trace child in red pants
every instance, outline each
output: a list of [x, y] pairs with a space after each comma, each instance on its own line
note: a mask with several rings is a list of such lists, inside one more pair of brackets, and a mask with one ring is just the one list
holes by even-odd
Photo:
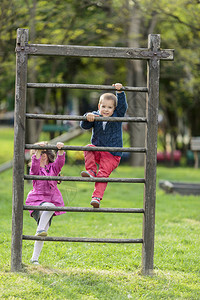
[[[98, 106], [98, 111], [94, 111], [91, 113], [86, 113], [85, 115], [88, 121], [83, 121], [79, 124], [82, 128], [87, 130], [92, 128], [92, 136], [91, 140], [92, 144], [87, 146], [96, 147], [94, 146], [111, 147], [123, 147], [122, 136], [122, 122], [109, 122], [95, 121], [95, 116], [110, 117], [124, 117], [127, 109], [127, 105], [125, 93], [121, 91], [122, 85], [121, 83], [117, 83], [113, 85], [117, 91], [116, 96], [111, 93], [106, 93], [101, 95]], [[86, 171], [81, 172], [81, 177], [108, 177], [112, 172], [119, 164], [121, 159], [122, 153], [120, 152], [89, 151], [88, 151], [84, 151], [85, 161], [85, 165]], [[102, 200], [107, 184], [106, 182], [96, 182], [95, 185], [94, 191], [92, 195], [92, 199], [90, 204], [95, 208], [99, 208], [100, 204], [100, 200]], [[99, 165], [99, 169], [97, 174], [97, 164]]]

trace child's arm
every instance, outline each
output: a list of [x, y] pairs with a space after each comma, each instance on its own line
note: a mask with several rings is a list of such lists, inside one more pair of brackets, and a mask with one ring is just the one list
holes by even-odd
[[58, 154], [56, 159], [53, 163], [52, 167], [54, 171], [55, 175], [58, 175], [60, 172], [65, 163], [65, 151], [61, 148], [65, 145], [61, 142], [57, 142], [56, 146], [58, 150]]
[[[37, 149], [35, 152], [36, 158], [39, 159], [41, 155], [41, 153], [43, 149]], [[42, 147], [46, 145], [45, 143], [42, 142], [40, 143], [37, 144]]]
[[96, 112], [91, 112], [93, 113], [87, 113], [83, 115], [86, 116], [86, 121], [81, 121], [80, 123], [80, 127], [86, 130], [91, 129], [94, 125], [95, 116], [99, 116], [100, 115]]
[[[32, 153], [35, 153], [32, 156], [32, 161], [30, 171], [30, 175], [37, 175], [39, 174], [40, 164], [40, 160], [42, 149], [33, 149]], [[37, 143], [38, 145], [43, 147], [44, 146], [47, 144], [42, 142], [41, 143]]]
[[36, 153], [32, 155], [31, 162], [30, 174], [31, 175], [38, 175], [39, 173], [40, 165], [40, 161], [41, 149], [39, 152], [39, 149], [34, 152]]
[[95, 116], [98, 116], [92, 113], [88, 113], [86, 116], [87, 121], [90, 122], [94, 122], [95, 118]]
[[117, 92], [117, 93], [121, 93], [122, 91], [121, 92], [122, 87], [123, 87], [121, 83], [116, 83], [111, 86], [114, 86], [116, 88]]
[[126, 96], [124, 92], [120, 90], [123, 88], [121, 87], [123, 87], [121, 83], [115, 83], [117, 84], [113, 84], [113, 87], [114, 85], [117, 91], [117, 106], [115, 110], [115, 111], [117, 115], [117, 116], [122, 117], [124, 116], [128, 107], [126, 100]]
[[56, 147], [57, 145], [58, 151], [58, 155], [61, 156], [63, 155], [64, 151], [64, 150], [60, 149], [64, 146], [64, 143], [61, 142], [57, 142]]
[[39, 159], [41, 155], [41, 151], [43, 151], [41, 149], [37, 149], [35, 153], [37, 159]]

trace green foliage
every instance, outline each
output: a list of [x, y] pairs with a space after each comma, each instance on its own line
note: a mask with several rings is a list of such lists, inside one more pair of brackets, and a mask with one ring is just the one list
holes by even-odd
[[[0, 23], [1, 30], [0, 41], [0, 105], [1, 109], [5, 108], [9, 110], [13, 109], [14, 102], [15, 56], [14, 52], [17, 27], [29, 28], [31, 43], [52, 44], [88, 45], [109, 46], [127, 46], [129, 39], [138, 37], [129, 35], [131, 14], [135, 7], [139, 8], [138, 18], [142, 18], [142, 25], [138, 34], [141, 47], [147, 47], [147, 34], [152, 33], [161, 33], [162, 47], [175, 49], [175, 62], [161, 62], [161, 71], [160, 106], [166, 115], [166, 131], [176, 135], [180, 132], [178, 125], [178, 119], [191, 130], [192, 135], [198, 135], [200, 123], [199, 118], [200, 109], [199, 100], [199, 40], [199, 32], [200, 26], [199, 19], [200, 7], [198, 1], [179, 0], [175, 1], [157, 0], [151, 1], [147, 0], [121, 1], [117, 0], [101, 1], [97, 0], [89, 1], [48, 1], [1, 0]], [[29, 59], [29, 81], [46, 82], [83, 83], [98, 84], [110, 84], [119, 80], [126, 85], [127, 79], [127, 65], [124, 60], [112, 60], [112, 66], [104, 59], [54, 58], [40, 57]], [[72, 90], [50, 93], [38, 88], [35, 92], [35, 103], [27, 102], [27, 110], [33, 112], [36, 105], [44, 111], [49, 112], [63, 113], [73, 97], [79, 97], [81, 102], [84, 97], [84, 103], [88, 103], [91, 93], [87, 91], [76, 91]]]
[[153, 9], [157, 19], [156, 30], [161, 34], [162, 40], [162, 48], [175, 48], [174, 63], [162, 63], [161, 72], [161, 106], [167, 117], [172, 131], [174, 131], [173, 127], [180, 130], [178, 127], [178, 119], [180, 120], [191, 129], [192, 136], [199, 135], [199, 128], [200, 124], [198, 118], [200, 108], [199, 95], [200, 90], [199, 89], [200, 83], [198, 73], [199, 75], [199, 44], [200, 20], [199, 22], [200, 6], [197, 1], [178, 0], [180, 1], [155, 1], [154, 4]]
[[[1, 28], [0, 45], [0, 49], [1, 55], [0, 59], [1, 65], [1, 72], [0, 83], [1, 85], [0, 100], [5, 106], [9, 95], [9, 91], [12, 91], [12, 97], [14, 100], [15, 56], [14, 50], [16, 35], [16, 30], [18, 27], [29, 28], [30, 38], [30, 43], [51, 44], [64, 44], [87, 45], [112, 45], [114, 46], [120, 35], [121, 30], [120, 22], [112, 24], [117, 18], [115, 15], [111, 16], [111, 1], [103, 2], [105, 1], [49, 1], [19, 1], [13, 0], [8, 3], [3, 0], [1, 4], [0, 21]], [[96, 79], [95, 83], [101, 84], [105, 78], [105, 71], [102, 70], [104, 63], [92, 61], [86, 66], [80, 59], [62, 58], [55, 62], [55, 59], [43, 57], [38, 59], [30, 58], [29, 61], [30, 74], [34, 73], [39, 81], [53, 82], [60, 81], [72, 83], [76, 81], [76, 76], [78, 75], [77, 80], [84, 78], [87, 84], [95, 74]], [[44, 96], [43, 92], [37, 90], [37, 101], [42, 107]], [[88, 69], [85, 75], [84, 71], [85, 67]], [[82, 68], [84, 74], [79, 75]]]

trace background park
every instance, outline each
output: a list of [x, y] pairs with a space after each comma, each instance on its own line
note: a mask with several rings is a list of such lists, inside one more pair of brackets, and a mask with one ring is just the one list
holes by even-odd
[[[23, 266], [22, 272], [14, 273], [10, 272], [12, 212], [12, 167], [0, 173], [1, 206], [0, 267], [0, 299], [85, 299], [200, 299], [199, 282], [199, 196], [167, 193], [159, 187], [159, 180], [165, 180], [179, 182], [199, 183], [199, 169], [194, 167], [194, 155], [191, 149], [191, 137], [200, 136], [199, 102], [200, 72], [199, 54], [200, 8], [199, 1], [180, 0], [176, 1], [130, 1], [126, 0], [90, 1], [32, 1], [12, 0], [8, 2], [2, 0], [0, 14], [1, 33], [0, 38], [0, 136], [1, 140], [0, 165], [12, 161], [14, 138], [13, 117], [15, 90], [15, 49], [17, 28], [29, 28], [30, 43], [41, 44], [80, 45], [122, 47], [147, 47], [148, 33], [159, 33], [161, 37], [161, 48], [166, 49], [175, 49], [174, 61], [161, 61], [158, 145], [158, 163], [157, 174], [154, 276], [142, 276], [140, 271], [141, 265], [141, 244], [129, 245], [46, 242], [41, 255], [41, 266], [34, 266], [29, 264], [34, 241], [24, 241], [22, 250]], [[29, 62], [29, 82], [46, 82], [98, 84], [110, 85], [115, 82], [122, 82], [124, 86], [146, 86], [146, 62], [134, 61], [60, 57], [30, 57]], [[89, 237], [142, 238], [142, 216], [125, 214], [120, 215], [67, 213], [54, 219], [48, 234], [54, 236]], [[59, 89], [29, 89], [27, 97], [27, 112], [38, 113], [82, 115], [85, 111], [96, 109], [99, 92], [94, 91]], [[107, 186], [103, 207], [143, 207], [143, 184], [113, 184]], [[43, 140], [49, 140], [63, 133], [73, 133], [79, 125], [75, 122], [60, 123], [31, 120], [26, 125], [26, 143], [32, 143]], [[62, 193], [66, 206], [79, 206], [88, 207], [94, 183], [78, 182], [63, 182], [59, 187]], [[143, 156], [125, 155], [123, 161], [111, 177], [144, 177]], [[78, 176], [84, 168], [83, 152], [68, 151], [66, 164], [63, 169], [64, 176]], [[128, 116], [145, 115], [145, 96], [131, 92], [127, 94], [129, 106]], [[142, 145], [143, 141], [142, 128], [124, 125], [124, 146]], [[34, 222], [25, 210], [23, 233], [34, 235], [36, 227]], [[82, 133], [65, 144], [85, 146], [90, 140], [90, 133]], [[31, 187], [31, 183], [25, 181], [25, 198]]]

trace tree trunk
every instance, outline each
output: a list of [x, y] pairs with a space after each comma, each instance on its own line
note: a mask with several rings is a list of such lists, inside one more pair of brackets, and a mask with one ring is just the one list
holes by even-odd
[[[135, 4], [131, 9], [129, 30], [128, 35], [128, 47], [138, 48], [140, 47], [139, 42], [141, 23], [141, 11], [136, 1]], [[144, 69], [143, 61], [139, 60], [132, 60], [128, 62], [128, 76], [127, 81], [129, 86], [143, 87], [146, 86], [144, 75], [145, 74]], [[128, 115], [136, 117], [141, 116], [139, 117], [145, 116], [146, 112], [146, 103], [145, 94], [139, 93], [127, 93], [128, 105]], [[145, 147], [145, 125], [140, 123], [139, 124], [135, 123], [129, 123], [130, 145], [132, 147]], [[140, 166], [144, 165], [144, 154], [140, 153], [131, 153], [131, 166]]]
[[[26, 135], [25, 137], [26, 143], [34, 143], [38, 141], [41, 129], [40, 129], [42, 122], [32, 119], [27, 119], [26, 122]], [[33, 0], [32, 5], [29, 9], [30, 13], [30, 39], [31, 41], [35, 41], [36, 36], [35, 25], [35, 21], [36, 9], [37, 1]], [[36, 113], [40, 112], [37, 107], [36, 109], [35, 100], [35, 89], [28, 89], [27, 96], [27, 112], [32, 113]], [[31, 65], [31, 72], [29, 72], [29, 76], [30, 82], [36, 82], [36, 69], [35, 65], [36, 65], [35, 61], [35, 57], [32, 57], [31, 60], [32, 64]]]

